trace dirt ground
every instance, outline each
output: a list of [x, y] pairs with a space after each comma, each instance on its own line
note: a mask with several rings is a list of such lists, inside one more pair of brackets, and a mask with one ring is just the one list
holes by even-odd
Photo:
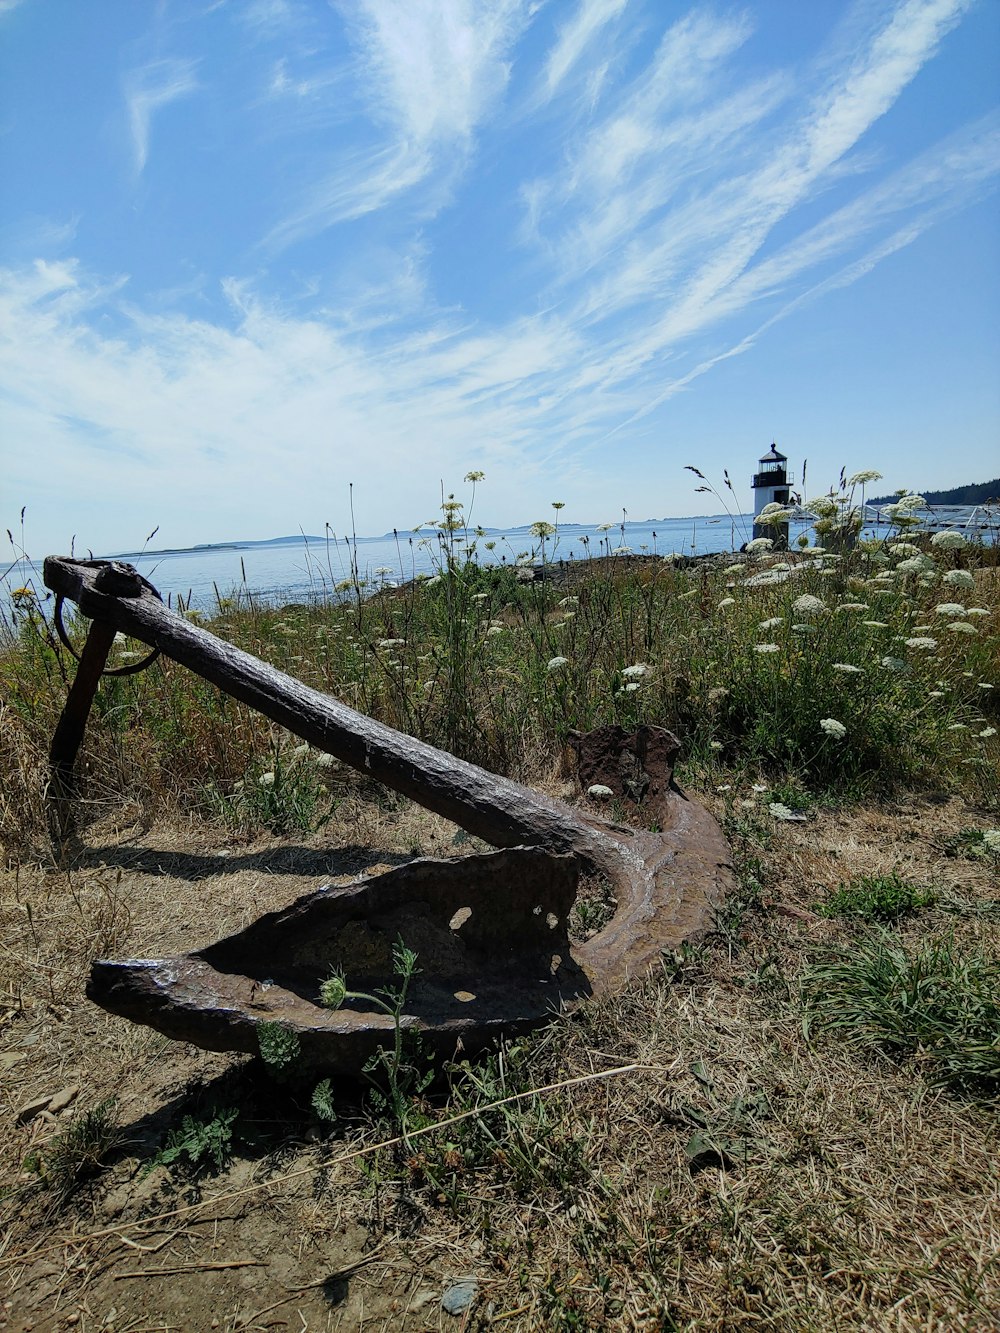
[[[874, 1072], [850, 1059], [807, 1052], [785, 1019], [750, 1030], [740, 948], [756, 930], [769, 951], [793, 958], [835, 929], [811, 912], [818, 893], [853, 875], [897, 870], [967, 904], [1000, 902], [1000, 888], [989, 866], [942, 855], [943, 839], [985, 818], [956, 798], [920, 797], [852, 812], [812, 809], [806, 821], [773, 827], [764, 897], [745, 930], [716, 941], [698, 983], [657, 994], [663, 1012], [630, 1028], [629, 1009], [598, 1013], [559, 1068], [571, 1077], [637, 1064], [636, 1072], [582, 1089], [573, 1111], [587, 1117], [597, 1152], [629, 1164], [614, 1206], [630, 1235], [667, 1181], [692, 1212], [741, 1187], [739, 1167], [691, 1176], [662, 1105], [686, 1080], [692, 1052], [706, 1051], [739, 1082], [740, 1070], [781, 1067], [798, 1126], [823, 1126], [829, 1159], [798, 1157], [788, 1187], [868, 1209], [871, 1245], [885, 1244], [886, 1293], [847, 1292], [809, 1318], [807, 1296], [764, 1318], [717, 1303], [719, 1317], [665, 1324], [627, 1262], [603, 1261], [617, 1297], [604, 1321], [570, 1321], [574, 1283], [582, 1296], [596, 1281], [548, 1218], [508, 1210], [501, 1183], [489, 1186], [499, 1234], [482, 1233], [482, 1212], [406, 1211], [390, 1186], [363, 1168], [376, 1137], [361, 1116], [330, 1137], [287, 1092], [268, 1102], [251, 1092], [256, 1074], [247, 1058], [203, 1052], [106, 1014], [84, 999], [83, 984], [95, 956], [163, 956], [199, 948], [320, 885], [377, 872], [417, 854], [460, 855], [471, 848], [454, 827], [411, 806], [360, 800], [319, 836], [247, 840], [196, 822], [142, 828], [109, 818], [86, 830], [86, 855], [70, 869], [12, 860], [0, 874], [0, 1107], [0, 1328], [7, 1330], [296, 1330], [404, 1330], [559, 1327], [803, 1327], [988, 1328], [984, 1308], [1000, 1309], [1000, 1177], [994, 1121], [978, 1110], [913, 1094], [912, 1073]], [[223, 1171], [194, 1180], [149, 1163], [183, 1115], [219, 1105], [240, 1106], [245, 1121], [233, 1159]], [[80, 1114], [113, 1098], [120, 1135], [101, 1172], [61, 1202], [35, 1166]], [[695, 1256], [677, 1312], [711, 1310], [712, 1272], [723, 1290], [732, 1277], [710, 1245]], [[934, 1246], [953, 1257], [952, 1271], [978, 1274], [974, 1301], [931, 1265], [908, 1294], [906, 1273]], [[767, 817], [752, 790], [711, 793], [704, 799], [719, 813]], [[996, 950], [998, 924], [986, 913], [956, 917], [963, 938]], [[464, 1315], [445, 1312], [442, 1295], [467, 1275], [476, 1281], [476, 1299]], [[801, 1281], [790, 1262], [787, 1291]], [[901, 1293], [893, 1315], [890, 1284]]]

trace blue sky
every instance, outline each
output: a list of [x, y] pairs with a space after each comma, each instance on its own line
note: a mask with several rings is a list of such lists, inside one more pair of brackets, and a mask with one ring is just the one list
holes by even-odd
[[474, 469], [483, 470], [476, 517], [496, 526], [548, 518], [555, 500], [565, 522], [706, 512], [686, 463], [720, 484], [726, 467], [745, 506], [755, 461], [774, 439], [816, 492], [835, 482], [840, 470], [880, 469], [886, 487], [936, 488], [1000, 474], [1000, 2], [996, 0], [749, 0], [743, 4], [613, 0], [0, 0], [0, 166], [5, 184], [0, 244], [0, 425], [4, 438], [0, 526], [17, 529], [22, 505], [29, 552], [134, 549], [158, 524], [157, 546], [349, 528], [349, 482], [359, 535], [418, 524]]

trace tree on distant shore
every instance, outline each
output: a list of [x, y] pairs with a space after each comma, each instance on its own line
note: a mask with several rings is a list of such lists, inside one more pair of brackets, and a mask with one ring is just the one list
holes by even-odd
[[[1000, 502], [1000, 478], [982, 483], [973, 483], [947, 490], [937, 491], [921, 491], [928, 505], [974, 505]], [[891, 503], [898, 498], [896, 494], [879, 497], [873, 497], [867, 501], [868, 505], [877, 507]]]

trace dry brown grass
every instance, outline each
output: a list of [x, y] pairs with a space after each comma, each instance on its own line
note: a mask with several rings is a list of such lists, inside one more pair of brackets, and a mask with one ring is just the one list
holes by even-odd
[[[390, 1131], [344, 1103], [344, 1118], [328, 1140], [286, 1094], [271, 1095], [245, 1062], [179, 1045], [96, 1010], [81, 997], [89, 961], [99, 953], [163, 955], [200, 946], [319, 883], [380, 869], [414, 853], [462, 855], [453, 827], [405, 803], [375, 802], [359, 794], [343, 804], [336, 828], [296, 842], [241, 839], [196, 821], [144, 830], [107, 822], [88, 830], [89, 858], [67, 871], [19, 861], [0, 880], [0, 1057], [5, 1130], [0, 1138], [0, 1272], [7, 1288], [0, 1320], [8, 1328], [151, 1328], [456, 1329], [464, 1325], [440, 1309], [447, 1282], [470, 1272], [480, 1285], [468, 1329], [991, 1329], [1000, 1303], [1000, 1175], [995, 1112], [928, 1090], [914, 1066], [862, 1058], [835, 1040], [804, 1040], [794, 981], [803, 962], [825, 942], [850, 939], [856, 927], [816, 918], [811, 906], [846, 878], [895, 869], [953, 901], [983, 906], [1000, 898], [990, 866], [941, 855], [944, 838], [985, 818], [955, 798], [813, 813], [806, 824], [774, 825], [769, 848], [756, 847], [763, 890], [735, 905], [707, 945], [613, 999], [590, 1007], [457, 1080], [451, 1099], [428, 1108], [431, 1120], [547, 1084], [637, 1065], [633, 1070], [501, 1106], [424, 1134], [406, 1159], [377, 1145]], [[113, 1095], [125, 1140], [101, 1177], [60, 1206], [23, 1163], [46, 1155], [73, 1115]], [[162, 1167], [140, 1172], [183, 1112], [206, 1115], [222, 1104], [239, 1107], [244, 1135], [226, 1172], [188, 1185]], [[998, 921], [986, 913], [930, 910], [903, 927], [904, 937], [944, 931], [998, 953]], [[17, 1122], [17, 1111], [35, 1096], [76, 1085], [81, 1091], [63, 1114]], [[721, 814], [763, 823], [759, 797], [707, 794]]]

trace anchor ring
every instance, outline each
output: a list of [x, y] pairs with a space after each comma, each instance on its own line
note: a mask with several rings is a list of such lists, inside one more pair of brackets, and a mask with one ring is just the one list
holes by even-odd
[[[101, 676], [126, 676], [138, 673], [150, 666], [161, 654], [160, 647], [154, 647], [148, 655], [140, 661], [119, 667], [103, 668]], [[74, 647], [64, 627], [62, 616], [62, 609], [65, 598], [62, 594], [57, 594], [53, 614], [54, 623], [60, 641], [74, 659], [80, 662], [80, 656]]]

